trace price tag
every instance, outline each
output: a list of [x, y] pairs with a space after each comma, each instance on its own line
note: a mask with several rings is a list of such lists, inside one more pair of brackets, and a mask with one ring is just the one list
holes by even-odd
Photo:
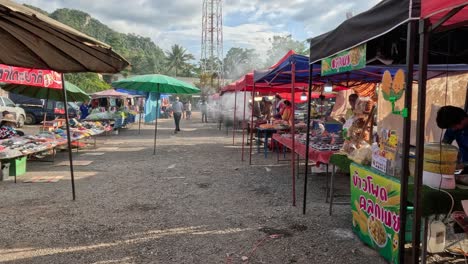
[[387, 169], [387, 159], [383, 157], [375, 155], [372, 158], [372, 167], [384, 173], [386, 173]]

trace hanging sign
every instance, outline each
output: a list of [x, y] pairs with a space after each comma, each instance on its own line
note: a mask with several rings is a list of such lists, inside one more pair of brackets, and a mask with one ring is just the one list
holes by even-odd
[[408, 115], [408, 109], [406, 108], [399, 110], [395, 110], [395, 102], [401, 98], [404, 93], [406, 85], [405, 77], [405, 73], [403, 69], [399, 69], [395, 74], [396, 75], [392, 78], [391, 74], [387, 69], [383, 75], [381, 85], [381, 89], [384, 99], [391, 102], [392, 106], [392, 113], [397, 115], [401, 115], [406, 118]]
[[379, 174], [367, 168], [352, 163], [350, 166], [351, 178], [351, 206], [353, 218], [353, 230], [362, 241], [379, 252], [383, 257], [393, 264], [398, 263], [398, 239], [400, 227], [400, 219], [399, 215], [400, 207], [400, 183]]
[[321, 65], [321, 75], [323, 76], [341, 73], [364, 68], [366, 65], [366, 44], [361, 45], [333, 56], [322, 60]]
[[24, 85], [42, 87], [58, 89], [62, 89], [62, 82], [61, 75], [55, 71], [39, 69], [33, 69], [17, 67], [0, 64], [0, 82], [4, 83]]

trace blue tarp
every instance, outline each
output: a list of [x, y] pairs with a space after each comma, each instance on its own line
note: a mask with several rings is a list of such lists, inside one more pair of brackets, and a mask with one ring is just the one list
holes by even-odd
[[291, 74], [292, 64], [296, 63], [295, 64], [296, 79], [295, 82], [298, 83], [308, 83], [309, 79], [309, 59], [307, 56], [296, 54], [292, 54], [287, 57], [275, 67], [271, 69], [262, 71], [254, 71], [254, 82], [261, 84], [270, 84], [273, 86], [276, 84], [282, 84], [291, 83]]
[[151, 92], [147, 98], [145, 104], [145, 109], [144, 107], [145, 115], [145, 119], [144, 117], [145, 122], [151, 122], [155, 120], [156, 116], [159, 116], [161, 103], [160, 100], [160, 95], [159, 93]]

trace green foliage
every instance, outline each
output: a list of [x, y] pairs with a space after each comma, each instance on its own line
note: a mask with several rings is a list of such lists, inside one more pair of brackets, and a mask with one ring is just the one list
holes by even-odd
[[187, 50], [181, 46], [177, 44], [176, 44], [172, 46], [170, 51], [166, 51], [166, 60], [168, 72], [169, 73], [173, 72], [175, 77], [176, 76], [180, 76], [178, 75], [180, 72], [184, 72], [186, 77], [188, 73], [189, 75], [192, 66], [187, 62], [195, 59], [193, 55], [187, 52]]
[[299, 41], [292, 39], [292, 35], [288, 35], [284, 36], [273, 36], [273, 38], [269, 40], [271, 44], [271, 48], [267, 52], [267, 59], [264, 65], [265, 68], [269, 67], [277, 62], [281, 58], [290, 50], [294, 50], [296, 53], [308, 56], [309, 54], [309, 50], [307, 45], [305, 41]]
[[105, 82], [100, 79], [98, 74], [94, 73], [72, 73], [68, 74], [65, 74], [65, 79], [71, 83], [72, 83], [88, 93], [92, 93], [108, 89], [111, 89], [111, 86]]
[[224, 65], [225, 77], [229, 79], [236, 79], [256, 68], [260, 65], [258, 65], [259, 58], [254, 49], [252, 49], [233, 47], [228, 51], [224, 60]]
[[68, 25], [86, 34], [112, 46], [114, 50], [128, 60], [131, 64], [131, 68], [125, 72], [135, 75], [157, 73], [162, 73], [164, 69], [165, 57], [163, 50], [156, 45], [150, 38], [140, 36], [133, 34], [124, 34], [116, 32], [84, 12], [70, 9], [59, 9], [50, 14], [50, 17], [58, 21]]

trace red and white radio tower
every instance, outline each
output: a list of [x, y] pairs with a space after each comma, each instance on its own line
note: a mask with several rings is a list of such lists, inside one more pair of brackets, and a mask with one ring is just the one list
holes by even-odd
[[211, 86], [218, 89], [222, 82], [223, 68], [222, 64], [223, 56], [223, 27], [222, 23], [223, 19], [222, 12], [222, 0], [203, 0], [202, 23], [201, 55], [201, 63], [202, 73], [211, 77]]

